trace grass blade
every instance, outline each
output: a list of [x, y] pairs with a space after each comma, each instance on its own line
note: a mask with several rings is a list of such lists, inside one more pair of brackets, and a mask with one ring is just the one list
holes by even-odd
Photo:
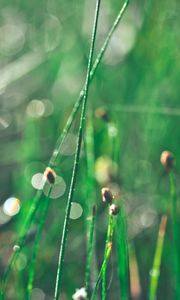
[[94, 205], [92, 212], [92, 217], [91, 222], [89, 228], [89, 239], [88, 243], [87, 258], [86, 263], [85, 280], [85, 286], [87, 294], [88, 296], [90, 292], [90, 277], [91, 263], [92, 259], [93, 243], [94, 231], [95, 223], [96, 209]]
[[40, 238], [41, 236], [44, 225], [45, 219], [49, 204], [50, 200], [50, 194], [52, 189], [51, 187], [47, 197], [45, 197], [42, 209], [41, 215], [39, 221], [38, 231], [37, 231], [33, 247], [32, 257], [29, 269], [28, 278], [28, 285], [27, 287], [28, 299], [30, 299], [33, 286], [34, 277], [36, 260], [39, 247]]
[[8, 266], [3, 276], [1, 286], [1, 290], [0, 299], [3, 300], [4, 298], [4, 296], [6, 285], [8, 281], [9, 276], [12, 270], [12, 268], [17, 258], [19, 253], [21, 252], [22, 248], [24, 245], [27, 235], [27, 234], [35, 216], [40, 204], [40, 200], [41, 198], [42, 192], [37, 192], [35, 198], [34, 198], [28, 215], [25, 221], [18, 240], [16, 249], [12, 254], [9, 261]]
[[102, 300], [105, 300], [106, 298], [106, 284], [107, 268], [107, 264], [108, 260], [107, 262], [106, 258], [109, 246], [111, 249], [112, 245], [111, 246], [112, 242], [113, 228], [113, 216], [111, 215], [109, 215], [109, 221], [107, 233], [107, 236], [105, 248], [104, 261], [104, 266], [102, 276]]
[[92, 300], [94, 300], [96, 296], [99, 285], [100, 282], [103, 277], [104, 284], [103, 282], [103, 286], [104, 285], [102, 289], [102, 299], [105, 299], [106, 295], [106, 285], [105, 281], [106, 277], [106, 273], [107, 265], [112, 248], [112, 241], [114, 229], [115, 223], [114, 225], [113, 218], [115, 218], [111, 215], [109, 215], [109, 219], [107, 233], [107, 238], [105, 248], [104, 260], [103, 261], [100, 272], [99, 273], [98, 278], [96, 282], [95, 287], [92, 294], [91, 299]]
[[117, 226], [116, 237], [117, 257], [118, 272], [120, 287], [120, 299], [124, 300], [128, 300], [130, 297], [129, 292], [130, 288], [129, 277], [129, 263], [128, 244], [127, 237], [126, 222], [125, 213], [122, 206], [120, 212], [120, 213], [117, 217]]
[[69, 219], [71, 204], [73, 197], [75, 186], [78, 169], [79, 160], [80, 156], [81, 144], [83, 135], [84, 125], [86, 113], [86, 107], [88, 95], [90, 80], [90, 73], [92, 62], [94, 50], [96, 36], [98, 19], [99, 17], [100, 6], [101, 0], [97, 0], [96, 5], [95, 15], [93, 27], [91, 43], [88, 62], [87, 73], [83, 98], [81, 115], [80, 124], [78, 134], [77, 144], [75, 156], [71, 181], [66, 210], [65, 214], [65, 218], [63, 228], [61, 243], [59, 254], [58, 266], [56, 279], [55, 292], [54, 298], [55, 300], [59, 299], [60, 289], [62, 275], [65, 249], [67, 237]]
[[149, 293], [149, 300], [155, 300], [157, 296], [157, 291], [158, 283], [160, 272], [160, 268], [162, 256], [163, 247], [164, 243], [165, 232], [166, 230], [167, 216], [163, 215], [161, 219], [161, 224], [160, 222], [158, 237], [156, 247], [154, 258], [153, 265], [151, 272], [150, 288]]
[[180, 284], [179, 286], [180, 280], [180, 265], [179, 238], [178, 218], [177, 211], [177, 200], [176, 181], [174, 172], [173, 169], [170, 173], [169, 171], [170, 190], [170, 193], [172, 205], [172, 216], [173, 230], [174, 248], [174, 267], [176, 279], [176, 298], [174, 299], [180, 299]]
[[[101, 62], [109, 43], [112, 36], [124, 14], [128, 6], [130, 0], [126, 0], [123, 5], [118, 14], [105, 40], [103, 45], [100, 50], [99, 54], [98, 54], [92, 67], [90, 72], [89, 83], [91, 83], [95, 75], [99, 65]], [[49, 162], [49, 166], [52, 167], [54, 166], [60, 150], [62, 144], [73, 122], [82, 102], [84, 95], [85, 86], [81, 91], [79, 97], [76, 101], [73, 108], [71, 113], [65, 126], [62, 133], [58, 139], [54, 150]]]
[[[24, 244], [29, 228], [33, 221], [35, 215], [39, 207], [42, 192], [38, 192], [34, 199], [32, 204], [28, 215], [19, 238], [17, 243], [20, 247], [20, 250], [12, 253], [7, 269], [3, 276], [1, 287], [2, 285], [1, 292], [1, 299], [3, 299], [4, 292], [7, 281], [12, 269], [12, 267], [16, 259]], [[118, 14], [110, 30], [100, 51], [92, 67], [90, 72], [89, 83], [93, 80], [94, 76], [107, 48], [111, 38], [128, 6], [130, 0], [126, 0], [123, 5]], [[58, 139], [52, 155], [49, 161], [48, 166], [54, 166], [59, 153], [60, 148], [71, 126], [82, 101], [84, 97], [84, 89], [82, 89], [78, 99], [74, 105], [73, 109], [65, 126], [62, 133]]]

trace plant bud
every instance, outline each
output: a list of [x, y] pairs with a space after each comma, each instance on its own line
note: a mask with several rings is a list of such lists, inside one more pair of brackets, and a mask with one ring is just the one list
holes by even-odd
[[14, 245], [13, 247], [13, 251], [16, 252], [20, 251], [20, 246], [18, 245]]
[[55, 182], [56, 174], [54, 170], [53, 170], [49, 167], [47, 167], [44, 173], [45, 180], [47, 180], [50, 184], [54, 184]]
[[97, 118], [101, 119], [106, 122], [109, 122], [109, 117], [107, 111], [102, 107], [100, 107], [96, 109], [95, 114]]
[[119, 206], [118, 206], [115, 204], [111, 204], [109, 208], [109, 214], [116, 216], [118, 214], [120, 210]]
[[114, 197], [113, 196], [109, 188], [102, 188], [101, 191], [102, 196], [102, 200], [103, 202], [107, 202], [108, 204], [112, 204], [112, 201]]
[[175, 164], [175, 162], [174, 157], [172, 153], [168, 151], [163, 151], [160, 158], [160, 161], [164, 168], [168, 171], [172, 170]]

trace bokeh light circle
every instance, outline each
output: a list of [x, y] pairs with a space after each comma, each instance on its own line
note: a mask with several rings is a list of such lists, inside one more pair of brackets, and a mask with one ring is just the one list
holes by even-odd
[[78, 203], [74, 202], [72, 202], [71, 207], [70, 214], [70, 218], [74, 220], [78, 219], [79, 218], [80, 218], [83, 212], [82, 206]]
[[66, 184], [63, 178], [59, 176], [56, 176], [55, 181], [55, 182], [52, 186], [52, 191], [51, 189], [50, 196], [49, 194], [49, 193], [51, 185], [48, 183], [45, 185], [43, 191], [46, 196], [48, 196], [48, 195], [51, 197], [49, 198], [56, 199], [62, 196], [63, 196], [66, 190]]
[[3, 207], [3, 211], [6, 215], [11, 216], [11, 217], [15, 215], [19, 212], [20, 208], [20, 200], [14, 197], [11, 197], [9, 198], [4, 202]]

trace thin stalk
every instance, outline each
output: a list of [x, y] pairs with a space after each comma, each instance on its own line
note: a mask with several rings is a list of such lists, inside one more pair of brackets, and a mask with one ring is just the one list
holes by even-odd
[[174, 265], [176, 280], [176, 298], [174, 299], [180, 299], [180, 284], [179, 286], [180, 280], [180, 261], [179, 242], [179, 233], [178, 224], [177, 205], [177, 195], [176, 182], [175, 175], [173, 171], [172, 171], [170, 172], [169, 173], [170, 189], [170, 193], [172, 204], [172, 214], [173, 230], [174, 248]]
[[70, 187], [66, 209], [62, 235], [61, 244], [59, 254], [58, 266], [56, 279], [55, 292], [54, 298], [55, 300], [59, 299], [61, 281], [63, 268], [64, 257], [68, 230], [69, 219], [71, 204], [73, 197], [78, 169], [80, 154], [82, 139], [83, 135], [84, 125], [86, 114], [86, 107], [89, 89], [90, 79], [90, 73], [92, 62], [94, 50], [96, 36], [98, 19], [99, 17], [100, 6], [101, 0], [97, 0], [96, 5], [94, 22], [93, 27], [91, 43], [88, 62], [87, 73], [85, 84], [82, 106], [81, 116], [79, 129], [78, 134], [76, 151], [75, 155], [72, 175]]
[[105, 258], [106, 257], [109, 246], [112, 242], [112, 236], [113, 220], [113, 216], [111, 215], [109, 215], [109, 220], [107, 234], [105, 249], [104, 258], [105, 264], [104, 265], [102, 276], [102, 300], [105, 300], [106, 298], [106, 284], [107, 268], [107, 260]]
[[[70, 129], [73, 122], [84, 97], [85, 86], [81, 91], [78, 98], [75, 103], [71, 113], [65, 126], [62, 133], [58, 139], [54, 150], [49, 162], [49, 166], [53, 167], [54, 166], [59, 153], [60, 149], [69, 130]], [[89, 85], [92, 81], [101, 62], [105, 52], [107, 48], [111, 38], [118, 25], [128, 6], [130, 0], [126, 0], [123, 5], [118, 14], [105, 40], [103, 45], [100, 50], [99, 54], [98, 54], [92, 67], [90, 72], [89, 83]]]
[[132, 241], [129, 247], [129, 265], [130, 271], [129, 269], [130, 275], [130, 290], [131, 298], [134, 299], [141, 299], [141, 290], [140, 279], [138, 266], [137, 257], [135, 251], [135, 247], [133, 242]]
[[88, 115], [86, 128], [85, 139], [86, 158], [87, 162], [87, 180], [86, 178], [87, 184], [87, 199], [86, 203], [87, 209], [87, 214], [89, 214], [92, 206], [95, 202], [95, 194], [94, 190], [95, 178], [95, 166], [94, 147], [94, 132], [92, 116], [92, 111], [90, 111]]
[[85, 280], [85, 286], [87, 294], [88, 295], [89, 295], [90, 289], [90, 274], [92, 258], [93, 247], [93, 243], [94, 231], [95, 224], [96, 208], [97, 207], [93, 206], [92, 213], [92, 217], [91, 222], [89, 228], [89, 239], [88, 243], [87, 258], [86, 263]]
[[43, 205], [38, 228], [35, 239], [33, 247], [32, 257], [28, 275], [28, 282], [27, 289], [28, 299], [30, 299], [33, 286], [34, 276], [35, 272], [35, 268], [36, 260], [38, 252], [40, 239], [44, 225], [45, 221], [46, 215], [48, 208], [50, 200], [50, 195], [52, 188], [52, 186], [50, 189], [47, 197], [45, 197]]
[[120, 299], [124, 300], [128, 300], [130, 299], [130, 295], [129, 290], [130, 290], [129, 267], [129, 259], [128, 246], [127, 235], [126, 222], [125, 213], [123, 208], [122, 206], [120, 212], [117, 218], [117, 226], [118, 230], [116, 232], [116, 237], [117, 257], [118, 273], [120, 288]]
[[[93, 273], [95, 277], [96, 278], [98, 274], [96, 261], [96, 257], [95, 253], [92, 257], [92, 255], [95, 245], [95, 243], [93, 243], [94, 236], [95, 216], [95, 205], [94, 205], [96, 197], [95, 196], [94, 183], [95, 185], [94, 177], [95, 171], [94, 142], [94, 132], [92, 116], [92, 112], [90, 109], [88, 116], [87, 125], [86, 123], [85, 144], [86, 153], [87, 167], [87, 172], [86, 185], [87, 189], [86, 191], [85, 214], [86, 220], [87, 242], [87, 254], [85, 274], [85, 285], [87, 294], [87, 298], [89, 299], [91, 283], [91, 270], [93, 270]], [[93, 205], [94, 208], [92, 214], [90, 221], [88, 217], [90, 213], [90, 210]]]
[[31, 225], [36, 213], [38, 208], [39, 208], [40, 200], [42, 193], [37, 192], [37, 193], [30, 208], [29, 214], [28, 215], [25, 221], [21, 231], [19, 239], [17, 243], [18, 248], [12, 254], [9, 261], [8, 266], [3, 276], [1, 286], [2, 286], [1, 289], [0, 299], [2, 300], [4, 299], [4, 295], [7, 282], [13, 266], [21, 250], [24, 245], [30, 226]]
[[[106, 271], [107, 265], [112, 248], [112, 240], [113, 236], [114, 228], [113, 216], [111, 215], [110, 214], [109, 218], [107, 234], [108, 237], [106, 242], [104, 258], [99, 274], [93, 291], [92, 295], [90, 299], [93, 300], [95, 299], [100, 282], [102, 278], [106, 273]], [[101, 296], [104, 297], [105, 295], [105, 294]]]
[[164, 242], [165, 232], [166, 230], [167, 216], [163, 215], [165, 216], [162, 216], [161, 221], [159, 228], [158, 238], [157, 239], [156, 248], [154, 257], [153, 266], [151, 272], [150, 286], [149, 295], [149, 300], [155, 300], [157, 296], [157, 292], [158, 282], [160, 274], [160, 267], [162, 258], [162, 254]]

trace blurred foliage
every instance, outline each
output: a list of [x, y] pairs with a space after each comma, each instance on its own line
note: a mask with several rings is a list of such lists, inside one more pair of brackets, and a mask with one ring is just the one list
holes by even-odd
[[[100, 200], [100, 187], [106, 184], [112, 186], [123, 196], [127, 210], [130, 243], [135, 250], [140, 279], [140, 295], [136, 299], [147, 299], [149, 280], [149, 272], [151, 268], [160, 215], [164, 214], [171, 215], [171, 206], [168, 193], [168, 179], [159, 162], [161, 152], [165, 149], [172, 151], [176, 158], [176, 177], [180, 180], [180, 158], [179, 154], [180, 138], [179, 76], [180, 64], [179, 56], [180, 50], [180, 6], [178, 1], [133, 0], [112, 39], [105, 56], [91, 85], [88, 103], [92, 115], [94, 147], [96, 178], [94, 195], [98, 208], [98, 215], [96, 227], [96, 250], [98, 267], [102, 261], [105, 232], [107, 221], [107, 213]], [[1, 186], [0, 193], [1, 210], [0, 215], [0, 274], [2, 275], [24, 219], [35, 192], [31, 184], [31, 178], [36, 173], [43, 172], [53, 150], [55, 142], [63, 128], [73, 105], [84, 82], [95, 1], [72, 1], [42, 0], [38, 1], [8, 0], [1, 0], [0, 7], [0, 161], [1, 168], [0, 179]], [[42, 237], [36, 270], [35, 286], [33, 299], [48, 299], [52, 299], [53, 295], [57, 265], [57, 258], [72, 167], [75, 141], [79, 120], [78, 115], [71, 129], [71, 136], [67, 140], [56, 168], [57, 174], [63, 177], [67, 186], [66, 193], [61, 197], [51, 201]], [[86, 220], [89, 213], [88, 209], [86, 157], [85, 139], [82, 150], [80, 169], [74, 201], [80, 203], [83, 209], [83, 216], [76, 220], [71, 220], [63, 279], [62, 300], [70, 299], [76, 288], [84, 286], [84, 280], [86, 249]], [[27, 273], [36, 225], [30, 231], [26, 246], [16, 264], [14, 272], [8, 285], [7, 299], [25, 299], [25, 291], [27, 280]], [[171, 222], [169, 219], [160, 280], [158, 299], [172, 299], [174, 291], [174, 281], [172, 263], [172, 235]], [[99, 23], [96, 54], [100, 48], [123, 2], [123, 1], [102, 1], [101, 17]], [[21, 211], [17, 216], [11, 217], [4, 216], [3, 207], [5, 200], [13, 196], [21, 200]], [[112, 286], [108, 293], [108, 299], [117, 299], [118, 288], [116, 269], [110, 265], [109, 274], [114, 273]], [[107, 112], [109, 121], [105, 122], [94, 113], [97, 107], [103, 107]], [[102, 172], [108, 172], [108, 179], [100, 179]], [[100, 158], [102, 163], [97, 164]]]

